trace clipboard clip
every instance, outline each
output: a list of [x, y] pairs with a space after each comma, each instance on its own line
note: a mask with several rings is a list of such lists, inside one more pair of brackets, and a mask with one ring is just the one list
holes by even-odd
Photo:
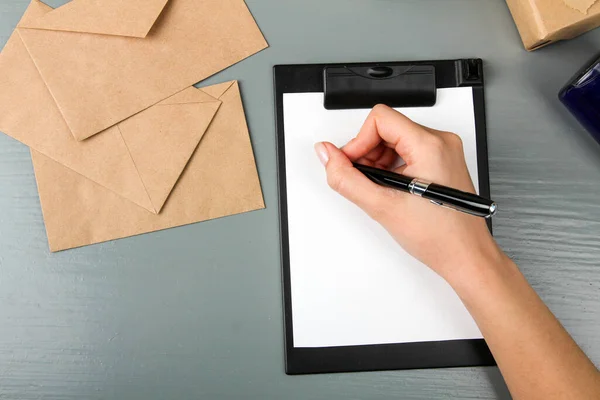
[[435, 66], [426, 64], [392, 64], [386, 63], [367, 66], [333, 66], [324, 68], [324, 107], [329, 110], [370, 108], [378, 104], [385, 104], [391, 107], [430, 107], [435, 105], [437, 92]]

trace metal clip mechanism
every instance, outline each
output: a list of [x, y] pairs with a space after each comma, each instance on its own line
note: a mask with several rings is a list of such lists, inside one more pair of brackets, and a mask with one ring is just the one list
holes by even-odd
[[415, 178], [411, 182], [408, 187], [410, 193], [414, 195], [416, 195], [420, 197], [426, 192], [430, 184], [430, 182], [423, 181], [419, 181], [419, 180]]

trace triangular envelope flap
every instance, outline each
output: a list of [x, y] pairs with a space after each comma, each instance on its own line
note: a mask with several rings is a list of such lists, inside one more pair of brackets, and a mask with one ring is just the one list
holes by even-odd
[[74, 137], [83, 140], [96, 134], [239, 61], [266, 47], [266, 43], [243, 0], [200, 1], [196, 0], [175, 0], [168, 3], [147, 37], [142, 40], [119, 36], [88, 34], [50, 30], [18, 28], [17, 31], [46, 84]]
[[200, 88], [200, 90], [201, 90], [213, 97], [217, 99], [218, 99], [237, 81], [233, 81], [225, 82], [223, 83]]
[[119, 124], [119, 128], [125, 141], [156, 212], [160, 212], [170, 193], [211, 122], [221, 104], [217, 101], [203, 103], [196, 103], [154, 106]]
[[194, 87], [188, 87], [182, 91], [158, 103], [158, 105], [180, 104], [193, 103], [218, 102], [220, 101], [206, 93], [201, 90]]
[[[120, 134], [115, 127], [110, 128], [88, 141], [81, 143], [74, 139], [54, 101], [20, 39], [18, 34], [13, 34], [0, 54], [0, 130], [10, 136], [108, 189], [150, 211], [154, 210]], [[31, 4], [25, 13], [24, 18], [34, 16], [46, 6], [36, 2]]]
[[[58, 8], [49, 10], [46, 14], [34, 19], [30, 18], [20, 23], [19, 27], [26, 28], [111, 35], [145, 38], [163, 10], [168, 0], [74, 0]], [[32, 2], [42, 3], [38, 0], [32, 0]]]
[[[37, 152], [31, 151], [51, 250], [56, 251], [158, 230], [264, 208], [264, 204], [238, 86], [234, 85], [222, 97], [222, 104], [201, 142], [191, 158], [160, 214], [152, 215], [108, 191]], [[79, 193], [91, 193], [84, 197]]]

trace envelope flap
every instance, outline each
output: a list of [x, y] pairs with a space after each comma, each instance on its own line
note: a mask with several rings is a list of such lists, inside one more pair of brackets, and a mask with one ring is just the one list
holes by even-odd
[[[48, 12], [37, 18], [29, 18], [20, 23], [18, 27], [37, 29], [86, 33], [145, 38], [163, 10], [168, 0], [74, 0], [56, 9], [48, 8]], [[32, 2], [43, 4], [38, 0], [32, 0]]]
[[218, 98], [213, 97], [201, 90], [194, 87], [189, 87], [158, 103], [158, 105], [168, 105], [179, 104], [196, 103], [200, 103], [213, 102], [218, 101]]
[[[188, 162], [209, 126], [221, 104], [220, 100], [212, 99], [212, 101], [183, 103], [179, 104], [158, 104], [122, 122], [118, 126], [156, 213], [159, 213]], [[192, 88], [195, 92], [200, 90]]]
[[232, 86], [236, 81], [228, 81], [230, 82], [225, 82], [223, 83], [210, 86], [201, 88], [202, 91], [211, 96], [217, 99], [221, 98], [225, 92], [227, 92]]
[[[143, 208], [151, 212], [154, 210], [125, 144], [116, 126], [110, 128], [93, 138], [84, 142], [78, 142], [71, 133], [39, 73], [20, 39], [18, 34], [13, 34], [0, 54], [0, 130], [15, 139], [53, 159], [57, 162]], [[23, 19], [40, 16], [49, 8], [38, 1], [30, 4], [24, 15]]]
[[264, 208], [264, 203], [238, 85], [233, 85], [222, 97], [222, 104], [198, 147], [191, 158], [160, 214], [152, 215], [130, 203], [39, 153], [32, 151], [32, 158], [51, 250], [56, 251], [130, 236]]
[[[20, 37], [72, 133], [77, 140], [82, 141], [112, 126], [223, 69], [268, 46], [243, 0], [177, 0], [168, 2], [149, 33], [144, 39], [96, 34], [83, 34], [53, 30], [18, 28], [17, 33]], [[118, 0], [122, 3], [128, 3], [133, 0]]]

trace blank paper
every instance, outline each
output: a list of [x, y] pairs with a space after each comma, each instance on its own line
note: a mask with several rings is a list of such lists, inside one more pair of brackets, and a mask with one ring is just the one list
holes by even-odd
[[[354, 205], [330, 189], [327, 184], [325, 172], [314, 152], [314, 143], [327, 140], [341, 147], [357, 134], [368, 113], [369, 109], [328, 111], [323, 108], [323, 93], [285, 93], [283, 99], [290, 264], [294, 347], [325, 347], [483, 338], [480, 331], [454, 291], [442, 278], [402, 250], [386, 231]], [[438, 101], [434, 107], [398, 109], [416, 122], [433, 128], [455, 132], [462, 137], [469, 171], [477, 189], [478, 180], [473, 92], [471, 88], [438, 89]]]

